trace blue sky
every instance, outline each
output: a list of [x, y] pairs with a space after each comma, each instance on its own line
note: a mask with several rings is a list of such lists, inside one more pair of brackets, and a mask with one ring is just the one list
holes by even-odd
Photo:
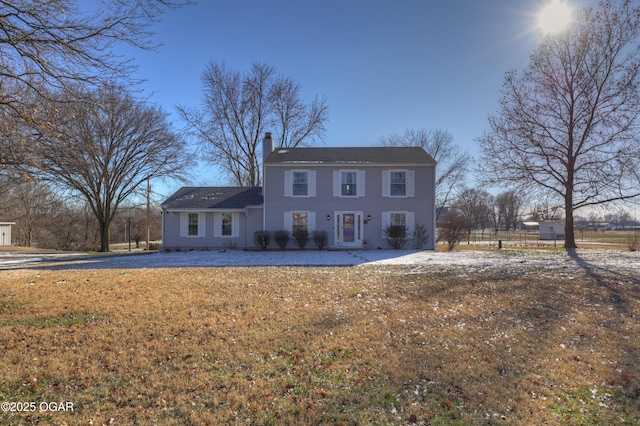
[[[246, 70], [255, 61], [272, 65], [278, 72], [291, 77], [301, 86], [303, 98], [311, 100], [316, 94], [326, 96], [330, 111], [324, 146], [368, 146], [376, 143], [381, 136], [404, 131], [408, 128], [444, 129], [452, 134], [455, 142], [474, 155], [478, 154], [476, 139], [488, 130], [487, 117], [496, 111], [504, 73], [512, 69], [523, 69], [539, 36], [536, 28], [538, 12], [549, 0], [411, 0], [392, 1], [372, 0], [269, 0], [200, 0], [198, 4], [167, 12], [154, 28], [154, 41], [163, 45], [154, 51], [126, 51], [139, 66], [139, 76], [147, 80], [143, 87], [152, 100], [170, 112], [175, 125], [182, 126], [175, 109], [175, 105], [196, 106], [202, 101], [201, 74], [209, 61], [225, 62], [231, 69]], [[197, 170], [194, 185], [226, 185], [210, 164], [202, 163]], [[167, 196], [177, 188], [177, 183], [161, 191]], [[587, 1], [573, 0], [575, 6]]]

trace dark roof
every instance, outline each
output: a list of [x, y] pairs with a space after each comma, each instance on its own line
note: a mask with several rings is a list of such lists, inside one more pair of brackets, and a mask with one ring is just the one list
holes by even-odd
[[262, 187], [256, 187], [182, 187], [161, 204], [163, 208], [174, 209], [241, 209], [251, 205], [263, 205]]
[[266, 162], [272, 164], [308, 163], [321, 164], [325, 163], [332, 164], [404, 164], [436, 165], [434, 159], [423, 149], [419, 147], [351, 147], [347, 148], [277, 148], [267, 157]]
[[0, 216], [0, 223], [13, 223], [15, 222], [11, 221], [8, 219], [2, 216]]

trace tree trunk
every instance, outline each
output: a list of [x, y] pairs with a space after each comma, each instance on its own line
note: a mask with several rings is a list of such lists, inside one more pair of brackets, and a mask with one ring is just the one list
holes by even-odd
[[100, 234], [100, 252], [110, 252], [110, 225], [109, 221], [103, 220], [99, 220]]
[[574, 229], [573, 204], [572, 193], [569, 189], [565, 198], [565, 249], [569, 250], [577, 248], [575, 240]]

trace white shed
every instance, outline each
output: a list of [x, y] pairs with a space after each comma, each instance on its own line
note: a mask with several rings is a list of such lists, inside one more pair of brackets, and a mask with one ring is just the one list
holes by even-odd
[[15, 224], [15, 222], [12, 222], [7, 219], [3, 217], [0, 217], [0, 246], [7, 246], [11, 245], [12, 238], [11, 235], [11, 226]]
[[539, 240], [548, 240], [565, 239], [565, 226], [564, 222], [560, 221], [539, 221]]

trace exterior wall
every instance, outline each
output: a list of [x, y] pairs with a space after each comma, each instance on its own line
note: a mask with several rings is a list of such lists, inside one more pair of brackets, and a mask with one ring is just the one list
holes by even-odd
[[[429, 239], [425, 248], [435, 249], [435, 166], [408, 166], [386, 165], [346, 167], [336, 166], [317, 166], [309, 167], [303, 164], [296, 166], [280, 164], [268, 164], [265, 168], [265, 180], [264, 208], [265, 214], [264, 229], [268, 231], [285, 230], [291, 231], [285, 212], [309, 212], [309, 231], [315, 230], [326, 231], [329, 236], [328, 247], [379, 248], [389, 248], [389, 244], [384, 237], [383, 232], [384, 227], [389, 224], [389, 212], [400, 212], [407, 213], [407, 219], [412, 218], [415, 224], [425, 225]], [[383, 196], [383, 175], [385, 170], [401, 170], [409, 172], [414, 175], [414, 196], [395, 197]], [[351, 197], [334, 196], [334, 174], [335, 170], [354, 171], [364, 171], [364, 195]], [[309, 170], [315, 179], [310, 179], [310, 186], [315, 180], [315, 190], [309, 190], [309, 196], [285, 196], [285, 182], [290, 183], [287, 176], [291, 170]], [[361, 238], [360, 244], [350, 245], [339, 239], [342, 216], [344, 212], [362, 213]], [[411, 239], [404, 248], [413, 248]], [[412, 232], [412, 225], [408, 222], [409, 232]], [[361, 184], [359, 175], [358, 183], [359, 193]], [[311, 218], [315, 218], [315, 223], [311, 223]]]
[[[243, 210], [225, 210], [209, 211], [187, 210], [178, 211], [168, 210], [162, 210], [162, 226], [163, 250], [175, 250], [229, 248], [245, 248], [253, 246], [253, 231], [262, 227], [262, 207], [251, 207]], [[195, 213], [199, 215], [198, 222], [198, 236], [185, 236], [185, 221], [190, 213]], [[232, 214], [232, 236], [220, 236], [222, 227], [221, 216], [222, 212]]]
[[565, 237], [564, 222], [558, 221], [541, 221], [539, 224], [539, 240], [547, 240], [564, 239]]
[[0, 224], [0, 246], [7, 246], [11, 245], [12, 240], [11, 231], [11, 224]]

